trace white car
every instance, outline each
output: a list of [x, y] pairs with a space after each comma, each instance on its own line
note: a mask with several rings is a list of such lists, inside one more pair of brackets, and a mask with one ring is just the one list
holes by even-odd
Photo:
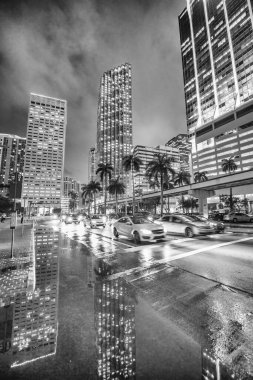
[[195, 235], [205, 235], [213, 233], [214, 231], [213, 229], [208, 223], [194, 220], [191, 216], [186, 215], [174, 214], [166, 215], [156, 221], [156, 222], [163, 226], [166, 233], [175, 234], [183, 234], [187, 237], [192, 237]]
[[106, 223], [106, 216], [101, 214], [95, 214], [97, 215], [93, 215], [88, 219], [86, 221], [86, 226], [90, 226], [91, 228], [102, 227], [100, 226], [105, 227]]
[[123, 217], [121, 218], [113, 224], [113, 233], [116, 238], [120, 235], [124, 235], [125, 236], [133, 239], [136, 244], [140, 243], [142, 241], [156, 241], [165, 238], [164, 228], [143, 217], [139, 216], [133, 216], [129, 217]]
[[240, 212], [230, 212], [230, 213], [224, 216], [223, 220], [226, 221], [237, 223], [238, 222], [253, 222], [253, 216]]

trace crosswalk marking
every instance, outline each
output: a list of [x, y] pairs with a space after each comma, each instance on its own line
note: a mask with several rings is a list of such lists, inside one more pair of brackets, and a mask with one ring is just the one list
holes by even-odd
[[191, 256], [196, 254], [201, 253], [215, 249], [222, 247], [250, 240], [253, 240], [253, 237], [248, 237], [246, 238], [245, 238], [228, 242], [216, 244], [211, 246], [201, 248], [190, 251], [185, 253], [181, 253], [174, 256], [163, 259], [157, 260], [154, 262], [150, 263], [146, 263], [142, 266], [135, 267], [124, 271], [116, 273], [108, 277], [109, 281], [110, 280], [116, 279], [123, 276], [127, 276], [141, 270], [148, 269], [154, 266], [155, 265], [164, 264], [183, 258]]

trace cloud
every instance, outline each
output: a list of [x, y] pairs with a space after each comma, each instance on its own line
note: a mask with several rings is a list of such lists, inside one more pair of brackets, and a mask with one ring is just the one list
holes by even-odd
[[68, 100], [68, 124], [67, 128], [65, 164], [66, 171], [82, 181], [87, 183], [88, 159], [88, 149], [96, 143], [97, 104], [100, 78], [103, 72], [124, 62], [131, 62], [133, 70], [133, 120], [134, 142], [149, 145], [163, 144], [177, 133], [186, 131], [184, 114], [183, 85], [179, 44], [177, 17], [185, 5], [185, 1], [161, 0], [132, 0], [122, 1], [110, 0], [36, 1], [20, 0], [16, 2], [5, 2], [0, 9], [0, 77], [2, 90], [0, 97], [0, 124], [1, 132], [6, 131], [25, 135], [29, 94], [33, 92], [62, 98]]

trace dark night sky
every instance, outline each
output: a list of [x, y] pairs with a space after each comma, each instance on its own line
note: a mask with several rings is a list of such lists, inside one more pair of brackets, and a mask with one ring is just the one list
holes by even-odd
[[187, 4], [185, 0], [44, 0], [0, 0], [0, 132], [15, 133], [25, 137], [29, 97], [30, 92], [67, 99], [68, 103], [68, 121], [66, 137], [65, 174], [74, 176], [82, 182], [87, 182], [88, 160], [88, 149], [96, 143], [97, 106], [100, 78], [104, 71], [126, 62], [131, 63], [133, 74], [132, 78], [133, 92], [133, 133], [134, 143], [152, 146], [163, 144], [178, 133], [186, 131], [182, 70], [180, 52], [178, 22], [178, 16]]

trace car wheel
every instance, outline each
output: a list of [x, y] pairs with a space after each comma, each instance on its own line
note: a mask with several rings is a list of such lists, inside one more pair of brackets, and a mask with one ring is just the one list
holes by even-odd
[[139, 244], [141, 242], [139, 233], [136, 231], [135, 231], [133, 235], [134, 239], [134, 243], [137, 244]]
[[185, 231], [185, 236], [189, 238], [192, 238], [194, 236], [193, 232], [191, 228], [187, 227]]
[[233, 218], [233, 223], [237, 223], [237, 218]]
[[113, 232], [115, 238], [118, 238], [119, 236], [117, 229], [114, 227]]

